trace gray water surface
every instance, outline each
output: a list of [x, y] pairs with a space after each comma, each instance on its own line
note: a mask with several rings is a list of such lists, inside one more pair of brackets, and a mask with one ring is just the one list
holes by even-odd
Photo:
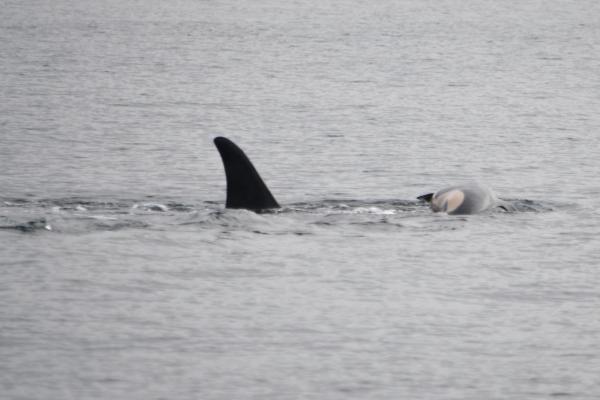
[[[593, 1], [380, 1], [373, 4], [355, 1], [57, 1], [0, 1], [0, 397], [8, 399], [460, 399], [596, 399], [600, 397], [599, 186], [600, 160], [600, 4]], [[245, 150], [283, 208], [264, 214], [224, 209], [226, 177], [212, 138], [227, 135]], [[435, 215], [415, 197], [463, 181], [480, 181], [517, 206], [514, 212], [495, 210], [472, 216]]]

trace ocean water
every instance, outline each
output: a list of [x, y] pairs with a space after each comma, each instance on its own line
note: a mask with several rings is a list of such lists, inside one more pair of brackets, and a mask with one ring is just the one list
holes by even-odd
[[[32, 1], [0, 0], [0, 399], [596, 399], [600, 397], [600, 244], [600, 185], [600, 4], [593, 1], [333, 1]], [[212, 138], [226, 135], [244, 149], [283, 208], [268, 214], [225, 209], [225, 175]], [[415, 197], [467, 180], [481, 182], [515, 205], [516, 211], [493, 210], [479, 215], [454, 216], [433, 212]]]

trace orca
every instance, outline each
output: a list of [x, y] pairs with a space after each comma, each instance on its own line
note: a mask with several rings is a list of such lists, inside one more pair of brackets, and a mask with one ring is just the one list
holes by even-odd
[[485, 186], [475, 183], [470, 184], [460, 185], [447, 187], [434, 193], [429, 193], [419, 196], [417, 199], [428, 202], [431, 208], [435, 212], [445, 212], [451, 215], [455, 215], [476, 214], [491, 209], [495, 207], [499, 207], [507, 211], [512, 211], [511, 206], [505, 202], [498, 200], [492, 190]]
[[234, 143], [230, 140], [224, 137], [215, 137], [214, 143], [218, 150], [222, 159], [225, 171], [227, 185], [226, 208], [239, 209], [246, 209], [254, 211], [259, 211], [271, 209], [280, 208], [278, 203], [273, 196], [249, 159], [241, 149]]
[[[257, 212], [280, 208], [279, 204], [274, 197], [243, 150], [230, 140], [224, 137], [215, 137], [214, 142], [221, 156], [225, 171], [227, 188], [226, 199], [226, 208], [237, 209], [245, 209]], [[428, 202], [434, 212], [443, 212], [454, 215], [479, 213], [495, 207], [500, 207], [507, 211], [514, 211], [514, 207], [504, 201], [499, 201], [490, 189], [479, 184], [467, 184], [467, 185], [447, 187], [434, 193], [427, 193], [416, 199]]]

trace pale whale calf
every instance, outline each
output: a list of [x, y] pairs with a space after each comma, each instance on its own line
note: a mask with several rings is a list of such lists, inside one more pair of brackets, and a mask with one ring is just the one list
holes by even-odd
[[[214, 142], [221, 156], [225, 171], [227, 186], [226, 208], [241, 209], [257, 211], [280, 208], [280, 206], [244, 152], [232, 141], [223, 137], [216, 137]], [[490, 189], [482, 185], [476, 184], [469, 184], [460, 186], [454, 186], [443, 189], [435, 193], [429, 193], [418, 197], [418, 199], [429, 202], [433, 211], [438, 212], [445, 212], [449, 214], [475, 214], [496, 207], [500, 207], [510, 211], [510, 205], [498, 200]]]
[[463, 185], [451, 186], [440, 190], [434, 193], [429, 193], [418, 197], [418, 199], [428, 202], [434, 212], [444, 212], [451, 215], [475, 214], [498, 207], [508, 211], [511, 210], [511, 206], [507, 203], [498, 199], [490, 188], [477, 183], [471, 183]]

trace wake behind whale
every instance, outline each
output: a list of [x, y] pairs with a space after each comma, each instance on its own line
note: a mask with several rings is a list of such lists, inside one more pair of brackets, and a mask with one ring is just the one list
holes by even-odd
[[473, 214], [502, 209], [511, 212], [545, 212], [572, 207], [572, 205], [521, 199], [500, 200], [485, 186], [477, 184], [454, 186], [420, 196], [414, 200], [370, 198], [321, 199], [316, 201], [291, 203], [281, 206], [245, 154], [235, 143], [225, 138], [216, 138], [215, 143], [223, 160], [227, 181], [227, 191], [226, 208], [254, 211], [249, 213], [223, 213], [221, 202], [212, 200], [197, 202], [179, 198], [169, 198], [164, 195], [148, 195], [142, 198], [108, 198], [102, 194], [92, 198], [75, 196], [46, 198], [22, 198], [0, 197], [0, 232], [7, 234], [13, 232], [30, 234], [41, 233], [63, 234], [126, 229], [173, 229], [178, 226], [185, 227], [197, 225], [209, 228], [213, 226], [252, 226], [254, 220], [252, 214], [268, 212], [279, 215], [277, 221], [287, 218], [321, 226], [350, 226], [366, 224], [371, 227], [384, 227], [431, 215], [429, 209], [442, 214]]

